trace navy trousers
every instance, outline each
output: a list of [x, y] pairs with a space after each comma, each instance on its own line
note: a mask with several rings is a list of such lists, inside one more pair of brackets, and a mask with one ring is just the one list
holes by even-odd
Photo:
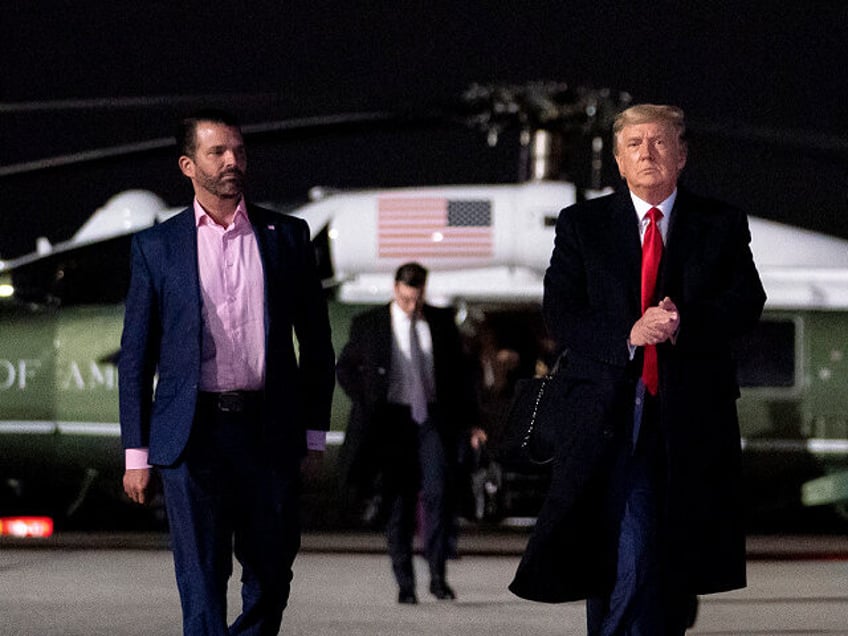
[[664, 467], [664, 453], [658, 428], [658, 404], [656, 399], [646, 395], [640, 380], [636, 396], [633, 431], [633, 445], [625, 445], [617, 461], [610, 487], [609, 525], [612, 529], [609, 550], [615, 557], [615, 583], [609, 594], [586, 599], [588, 636], [682, 636], [685, 632], [694, 598], [675, 589], [668, 575], [667, 563], [663, 559], [661, 514]]
[[396, 410], [395, 431], [392, 435], [393, 442], [385, 448], [388, 454], [384, 475], [384, 502], [388, 509], [387, 540], [394, 575], [401, 591], [413, 592], [416, 588], [413, 564], [413, 541], [416, 525], [416, 513], [420, 494], [423, 511], [424, 550], [431, 581], [444, 581], [448, 541], [453, 515], [449, 484], [450, 470], [447, 453], [443, 441], [435, 423], [431, 420], [419, 425], [411, 420], [408, 407]]
[[[186, 636], [275, 635], [279, 633], [283, 612], [289, 596], [293, 562], [300, 545], [299, 502], [299, 465], [282, 468], [271, 462], [262, 443], [259, 406], [255, 405], [241, 412], [227, 413], [199, 405], [190, 441], [181, 460], [172, 467], [160, 468], [170, 528], [176, 575], [183, 613], [183, 631]], [[233, 552], [242, 567], [242, 611], [231, 626], [227, 625], [226, 587], [233, 570]]]

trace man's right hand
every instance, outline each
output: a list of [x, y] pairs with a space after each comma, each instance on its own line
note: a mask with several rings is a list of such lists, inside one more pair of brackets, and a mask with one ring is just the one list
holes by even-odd
[[151, 479], [151, 469], [147, 468], [141, 468], [137, 469], [130, 469], [126, 470], [123, 478], [123, 484], [124, 490], [128, 497], [134, 502], [141, 504], [147, 503], [149, 490]]

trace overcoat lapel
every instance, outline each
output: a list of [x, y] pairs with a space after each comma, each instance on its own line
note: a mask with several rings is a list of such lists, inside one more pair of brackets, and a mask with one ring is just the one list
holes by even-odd
[[443, 341], [439, 332], [440, 328], [439, 322], [435, 317], [434, 313], [429, 305], [425, 305], [423, 309], [423, 316], [427, 323], [431, 334], [432, 346], [433, 366], [434, 370], [443, 368], [442, 352], [440, 346]]
[[622, 255], [620, 259], [622, 267], [621, 275], [626, 278], [625, 282], [628, 289], [631, 305], [640, 313], [641, 297], [641, 245], [636, 212], [628, 193], [624, 192], [616, 195], [612, 208], [611, 234], [615, 251]]
[[380, 358], [381, 366], [388, 370], [391, 364], [392, 357], [391, 353], [392, 349], [392, 330], [390, 304], [386, 304], [379, 315], [379, 322], [373, 336], [376, 342], [376, 350], [380, 352]]
[[693, 245], [698, 245], [700, 230], [699, 216], [687, 202], [688, 196], [685, 191], [679, 189], [673, 210], [658, 281], [657, 288], [662, 296], [673, 296], [679, 293], [681, 288], [687, 259], [691, 253]]

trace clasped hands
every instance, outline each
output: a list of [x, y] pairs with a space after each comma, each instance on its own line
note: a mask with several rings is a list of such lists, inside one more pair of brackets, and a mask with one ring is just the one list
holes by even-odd
[[665, 297], [655, 306], [649, 307], [638, 321], [632, 327], [629, 340], [631, 345], [636, 346], [655, 345], [670, 340], [674, 340], [680, 324], [680, 317], [676, 305], [669, 297]]

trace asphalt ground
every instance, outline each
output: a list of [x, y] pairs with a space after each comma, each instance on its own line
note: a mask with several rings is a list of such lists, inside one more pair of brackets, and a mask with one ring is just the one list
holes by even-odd
[[[506, 590], [527, 537], [526, 533], [466, 534], [460, 541], [460, 558], [449, 563], [448, 576], [459, 597], [455, 602], [437, 601], [427, 593], [424, 560], [418, 560], [419, 605], [399, 606], [381, 535], [368, 533], [304, 535], [304, 547], [295, 564], [295, 582], [282, 634], [308, 636], [390, 636], [407, 635], [493, 636], [582, 634], [585, 617], [583, 603], [548, 605], [519, 600]], [[60, 534], [46, 541], [0, 541], [0, 636], [87, 636], [180, 635], [180, 609], [165, 534]], [[840, 536], [767, 536], [749, 540], [749, 588], [701, 598], [698, 622], [689, 633], [715, 636], [848, 634], [848, 539]], [[230, 608], [238, 608], [238, 588], [235, 577], [230, 589]]]
[[[837, 533], [821, 534], [774, 534], [754, 535], [747, 537], [747, 553], [749, 561], [770, 560], [848, 560], [848, 535]], [[0, 553], [8, 549], [69, 549], [91, 549], [166, 550], [170, 547], [168, 535], [162, 532], [58, 532], [48, 539], [22, 539], [11, 537], [0, 537]], [[353, 531], [349, 532], [304, 532], [301, 552], [381, 554], [386, 552], [385, 537], [379, 532]], [[499, 528], [490, 531], [480, 530], [461, 531], [459, 549], [460, 555], [489, 556], [521, 556], [531, 531], [526, 528], [507, 529]]]

